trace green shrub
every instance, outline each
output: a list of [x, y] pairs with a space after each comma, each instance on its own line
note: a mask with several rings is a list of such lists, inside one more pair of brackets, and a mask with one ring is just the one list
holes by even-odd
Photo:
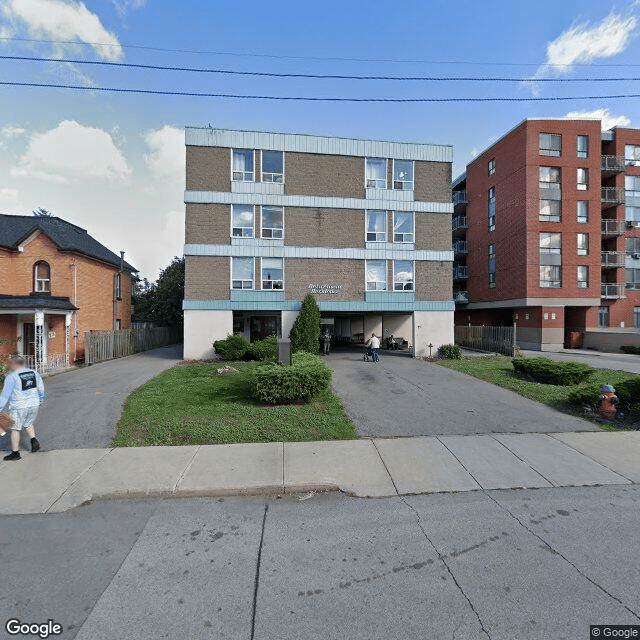
[[601, 385], [595, 384], [591, 384], [586, 386], [575, 389], [568, 394], [568, 402], [572, 405], [578, 408], [587, 407], [595, 408], [597, 404], [600, 395]]
[[250, 345], [247, 339], [241, 334], [227, 336], [227, 339], [215, 341], [213, 345], [215, 352], [228, 361], [233, 361], [242, 360], [246, 355], [249, 350]]
[[620, 349], [623, 353], [629, 354], [640, 355], [640, 348], [639, 346], [631, 345], [624, 345], [620, 347]]
[[276, 363], [259, 366], [251, 382], [251, 391], [254, 398], [259, 402], [267, 404], [288, 404], [299, 400], [308, 401], [331, 386], [332, 371], [329, 366], [316, 355], [305, 353], [295, 353], [292, 357], [292, 365], [281, 365]]
[[621, 382], [616, 385], [616, 393], [622, 402], [631, 405], [640, 403], [640, 376], [635, 376]]
[[277, 337], [274, 335], [262, 340], [251, 343], [245, 356], [245, 358], [261, 361], [274, 361], [277, 359], [278, 351], [278, 346]]
[[459, 346], [451, 344], [449, 345], [441, 345], [438, 349], [438, 357], [441, 359], [450, 359], [457, 360], [462, 359], [462, 355]]
[[512, 363], [515, 371], [519, 374], [530, 378], [535, 381], [540, 383], [567, 386], [579, 384], [588, 381], [596, 371], [589, 366], [583, 363], [575, 362], [558, 362], [542, 357], [517, 357], [512, 359]]
[[319, 350], [320, 322], [320, 311], [314, 296], [310, 292], [305, 298], [300, 311], [294, 323], [290, 333], [291, 347], [293, 353], [303, 351], [314, 354], [318, 354]]

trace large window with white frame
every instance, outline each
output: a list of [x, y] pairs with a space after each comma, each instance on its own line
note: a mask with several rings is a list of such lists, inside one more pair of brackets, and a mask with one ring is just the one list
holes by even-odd
[[559, 134], [539, 133], [539, 155], [558, 157], [561, 155], [562, 141], [562, 136]]
[[233, 257], [231, 265], [232, 275], [232, 289], [241, 290], [250, 290], [254, 289], [254, 257]]
[[387, 189], [387, 160], [384, 158], [366, 158], [366, 188]]
[[262, 290], [282, 290], [284, 287], [284, 258], [261, 258], [261, 270]]
[[561, 268], [562, 258], [562, 235], [559, 233], [549, 233], [545, 232], [539, 234], [539, 253], [540, 275], [539, 286], [542, 288], [560, 288], [562, 285]]
[[577, 201], [576, 207], [577, 223], [584, 224], [588, 223], [589, 213], [589, 201]]
[[393, 159], [393, 190], [413, 190], [414, 186], [414, 162], [411, 160], [397, 160]]
[[366, 210], [366, 242], [387, 242], [387, 212], [384, 210]]
[[589, 285], [589, 280], [588, 273], [589, 275], [589, 270], [588, 266], [577, 266], [577, 287], [586, 289]]
[[393, 260], [394, 291], [414, 291], [414, 264], [412, 261], [404, 260]]
[[247, 181], [252, 182], [255, 180], [254, 163], [254, 149], [233, 149], [232, 154], [232, 181]]
[[365, 266], [366, 276], [366, 291], [387, 291], [387, 260], [366, 260]]
[[231, 223], [232, 229], [232, 237], [254, 238], [254, 205], [234, 204], [231, 207], [231, 215], [232, 219]]
[[283, 183], [284, 181], [284, 153], [281, 151], [262, 150], [261, 155], [261, 164], [262, 182]]
[[263, 205], [261, 208], [261, 237], [271, 239], [284, 239], [284, 208], [280, 206], [271, 206]]
[[634, 268], [625, 268], [625, 288], [628, 290], [640, 290], [640, 269]]
[[625, 202], [628, 207], [636, 207], [640, 206], [640, 176], [626, 175], [625, 178]]
[[586, 135], [578, 135], [576, 139], [576, 149], [578, 158], [587, 158], [589, 154], [589, 137]]
[[577, 190], [582, 191], [588, 191], [588, 169], [584, 168], [577, 168]]
[[589, 235], [585, 233], [577, 233], [577, 256], [587, 256], [589, 253]]
[[640, 145], [625, 145], [625, 164], [628, 166], [640, 166]]
[[393, 216], [393, 241], [397, 243], [414, 243], [415, 231], [414, 212], [410, 211], [394, 211]]
[[50, 265], [44, 261], [37, 261], [33, 268], [34, 292], [39, 293], [51, 293], [51, 272]]

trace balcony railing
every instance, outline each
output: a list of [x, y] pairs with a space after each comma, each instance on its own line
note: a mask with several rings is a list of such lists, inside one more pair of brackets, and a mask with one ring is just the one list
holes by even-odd
[[468, 276], [467, 266], [455, 266], [453, 269], [453, 276], [454, 280], [466, 279]]
[[468, 227], [467, 216], [455, 216], [452, 220], [452, 228], [454, 231], [458, 230], [467, 229]]
[[453, 294], [454, 303], [459, 304], [467, 304], [469, 301], [469, 295], [467, 291], [463, 291], [459, 290], [460, 291], [454, 291]]
[[602, 204], [607, 205], [614, 206], [625, 202], [625, 193], [624, 188], [616, 187], [602, 187], [601, 192], [601, 200]]
[[601, 168], [602, 172], [609, 173], [617, 173], [621, 172], [625, 170], [625, 161], [624, 157], [607, 155], [603, 155], [601, 158]]
[[617, 220], [603, 219], [601, 222], [602, 236], [619, 236], [624, 234], [627, 227], [626, 221]]
[[622, 283], [601, 283], [601, 299], [620, 299], [625, 298], [625, 285]]
[[625, 266], [626, 252], [607, 251], [603, 251], [601, 254], [601, 264], [603, 268], [617, 268]]
[[454, 204], [468, 204], [468, 194], [466, 190], [459, 190], [452, 193], [452, 199]]
[[24, 356], [26, 365], [28, 368], [36, 370], [41, 374], [63, 369], [69, 367], [69, 359], [67, 355], [63, 354], [47, 354], [44, 358], [39, 359], [32, 355], [28, 355]]
[[457, 241], [453, 243], [453, 248], [454, 254], [467, 254], [468, 252], [468, 242], [466, 241]]

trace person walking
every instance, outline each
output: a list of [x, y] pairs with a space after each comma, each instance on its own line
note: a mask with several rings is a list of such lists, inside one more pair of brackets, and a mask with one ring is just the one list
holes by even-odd
[[326, 329], [322, 335], [321, 334], [322, 350], [324, 355], [328, 355], [330, 351], [331, 334], [330, 336], [330, 334]]
[[[10, 356], [8, 360], [9, 372], [6, 377], [0, 398], [0, 411], [4, 411], [5, 405], [11, 422], [11, 453], [3, 458], [7, 461], [20, 460], [20, 436], [23, 428], [30, 438], [32, 454], [40, 450], [40, 444], [35, 435], [34, 423], [37, 416], [39, 407], [45, 396], [43, 381], [39, 373], [26, 367], [25, 359], [21, 356]], [[0, 436], [5, 434], [0, 432]]]
[[371, 349], [372, 356], [372, 360], [375, 364], [379, 362], [379, 353], [380, 341], [378, 337], [373, 332], [370, 337], [365, 344]]

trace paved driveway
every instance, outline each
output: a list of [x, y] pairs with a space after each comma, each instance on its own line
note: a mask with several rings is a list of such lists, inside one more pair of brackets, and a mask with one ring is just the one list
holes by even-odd
[[175, 345], [58, 374], [44, 379], [47, 398], [41, 409], [37, 424], [37, 430], [43, 449], [98, 448], [107, 447], [114, 436], [124, 401], [133, 390], [179, 361], [182, 356], [182, 345]]
[[334, 370], [333, 386], [361, 436], [405, 436], [518, 432], [563, 432], [583, 430], [599, 430], [596, 425], [558, 412], [553, 409], [512, 392], [438, 365], [415, 360], [409, 357], [382, 352], [380, 364], [364, 363], [360, 352], [339, 352], [328, 356], [328, 362]]

